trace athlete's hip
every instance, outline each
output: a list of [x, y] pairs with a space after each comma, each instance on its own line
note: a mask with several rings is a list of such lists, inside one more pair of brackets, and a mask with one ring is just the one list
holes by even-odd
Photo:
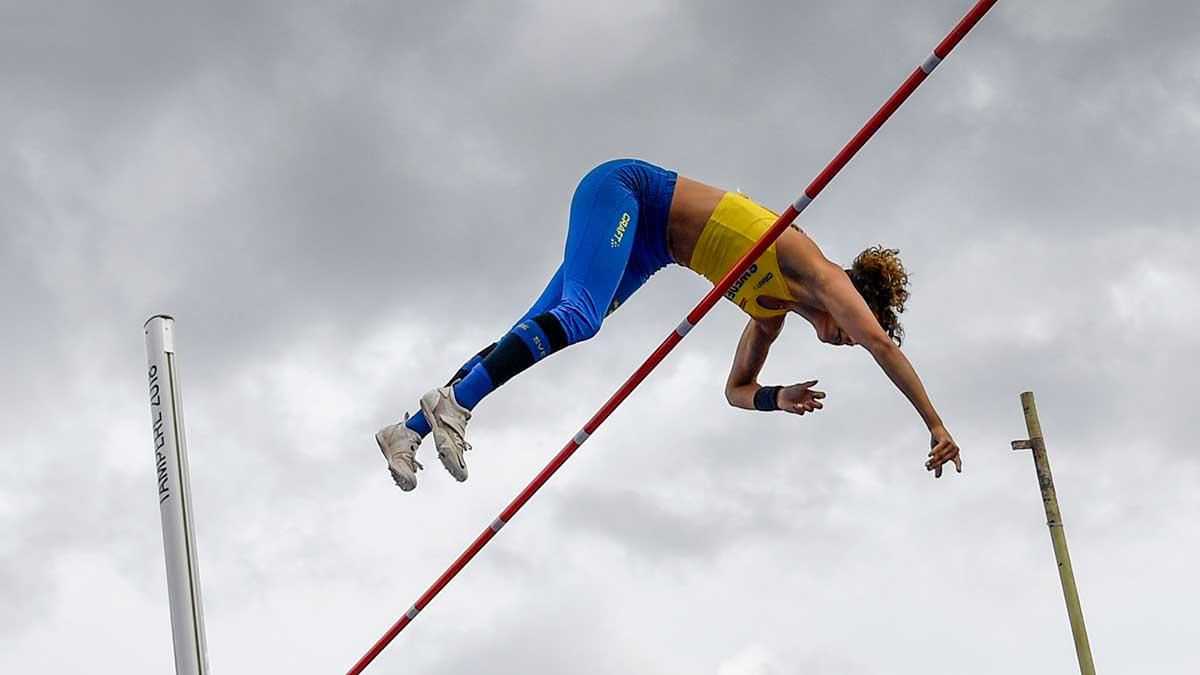
[[605, 239], [603, 244], [615, 248], [620, 246], [628, 234], [632, 234], [633, 257], [644, 267], [656, 270], [674, 261], [669, 253], [666, 234], [671, 202], [677, 177], [676, 173], [641, 160], [633, 159], [614, 159], [596, 166], [583, 177], [576, 189], [572, 202], [570, 227], [576, 231], [569, 234], [569, 238]]

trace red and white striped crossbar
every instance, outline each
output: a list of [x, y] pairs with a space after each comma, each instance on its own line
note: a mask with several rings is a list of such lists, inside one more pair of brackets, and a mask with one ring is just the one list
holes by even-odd
[[659, 364], [683, 338], [712, 308], [747, 267], [763, 253], [819, 194], [833, 178], [992, 7], [999, 0], [980, 0], [935, 49], [931, 55], [911, 74], [878, 111], [825, 168], [754, 246], [742, 257], [635, 372], [567, 444], [412, 606], [349, 671], [349, 675], [360, 674], [404, 628], [415, 618], [557, 471]]

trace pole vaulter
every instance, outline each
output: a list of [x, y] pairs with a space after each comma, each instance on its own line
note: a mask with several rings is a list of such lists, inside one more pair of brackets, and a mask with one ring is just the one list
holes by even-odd
[[770, 228], [724, 275], [714, 287], [620, 388], [500, 514], [350, 670], [348, 675], [356, 675], [364, 671], [383, 650], [437, 595], [514, 516], [682, 340], [695, 325], [710, 311], [754, 261], [759, 259], [852, 158], [999, 0], [980, 0], [937, 46], [929, 57], [913, 72], [794, 202], [781, 214]]

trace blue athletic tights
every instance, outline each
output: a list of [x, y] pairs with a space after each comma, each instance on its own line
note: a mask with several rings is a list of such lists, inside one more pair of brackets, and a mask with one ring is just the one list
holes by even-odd
[[[486, 395], [518, 373], [557, 350], [597, 335], [605, 316], [631, 296], [656, 270], [670, 260], [665, 258], [665, 217], [674, 183], [674, 174], [637, 160], [615, 160], [596, 167], [584, 177], [573, 195], [570, 211], [570, 222], [563, 262], [537, 301], [498, 342], [469, 360], [452, 380], [455, 399], [468, 410], [473, 409]], [[658, 179], [657, 201], [652, 204], [657, 232], [638, 233], [649, 179]], [[408, 420], [408, 427], [425, 436], [430, 428], [420, 411]], [[664, 191], [667, 208], [662, 205]]]

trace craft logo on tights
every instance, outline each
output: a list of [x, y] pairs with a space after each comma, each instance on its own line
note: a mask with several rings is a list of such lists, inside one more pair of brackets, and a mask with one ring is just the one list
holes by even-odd
[[618, 222], [616, 230], [610, 242], [611, 248], [616, 248], [621, 244], [623, 237], [631, 219], [630, 215], [627, 212], [622, 214], [620, 221]]

